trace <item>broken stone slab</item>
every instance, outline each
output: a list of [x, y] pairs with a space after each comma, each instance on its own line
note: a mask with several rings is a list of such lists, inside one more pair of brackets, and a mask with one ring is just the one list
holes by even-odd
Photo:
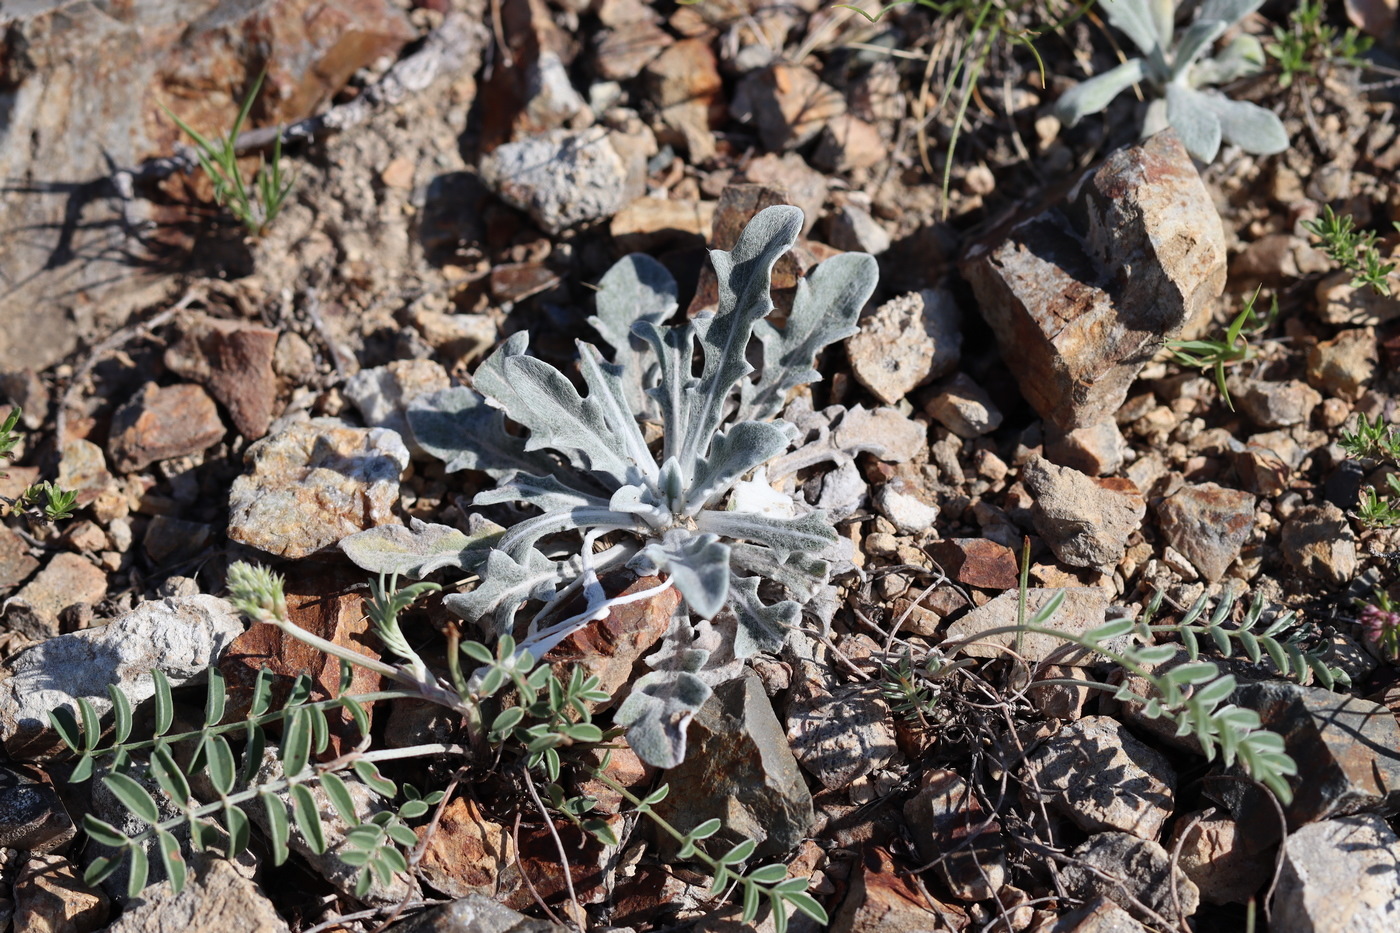
[[426, 840], [419, 867], [426, 881], [443, 894], [460, 898], [475, 894], [491, 895], [524, 884], [516, 872], [514, 885], [507, 882], [517, 856], [511, 829], [489, 819], [471, 798], [458, 797], [448, 804], [432, 833], [426, 825], [417, 829], [420, 839]]
[[0, 678], [0, 738], [13, 759], [36, 758], [56, 748], [60, 740], [48, 725], [48, 713], [62, 705], [76, 712], [75, 697], [87, 697], [101, 714], [111, 708], [106, 687], [113, 683], [136, 705], [154, 695], [153, 669], [162, 669], [173, 686], [200, 682], [207, 669], [244, 627], [241, 617], [225, 600], [206, 595], [149, 601], [99, 628], [89, 629], [49, 639], [9, 659]]
[[1400, 929], [1400, 841], [1380, 814], [1366, 813], [1313, 823], [1290, 834], [1284, 846], [1283, 865], [1271, 903], [1273, 919], [1269, 929], [1284, 933], [1386, 933]]
[[[1009, 632], [987, 636], [980, 633], [1017, 625], [1019, 594], [1013, 590], [1001, 594], [982, 606], [972, 610], [949, 626], [944, 647], [972, 657], [997, 658], [1008, 656], [1007, 649], [1018, 650], [1019, 656], [1033, 663], [1054, 659], [1055, 663], [1076, 664], [1093, 655], [1054, 636], [1027, 632], [1016, 649], [1016, 634]], [[1059, 609], [1043, 626], [1078, 636], [1105, 623], [1109, 602], [1107, 592], [1099, 587], [1034, 588], [1027, 589], [1026, 618], [1031, 618], [1058, 594], [1063, 594], [1063, 602]]]
[[1313, 411], [1322, 401], [1321, 393], [1299, 379], [1276, 382], [1235, 375], [1227, 381], [1227, 388], [1238, 409], [1259, 427], [1267, 430], [1308, 423]]
[[1147, 929], [1119, 906], [1110, 900], [1100, 897], [1077, 909], [1061, 913], [1051, 922], [1033, 927], [1028, 933], [1147, 933]]
[[742, 122], [755, 122], [763, 146], [772, 153], [799, 148], [822, 131], [830, 120], [845, 112], [846, 101], [839, 91], [823, 82], [816, 73], [803, 66], [780, 63], [750, 73], [739, 83], [730, 113]]
[[1363, 395], [1374, 377], [1379, 358], [1375, 331], [1372, 327], [1343, 330], [1333, 340], [1319, 342], [1308, 350], [1307, 377], [1309, 384], [1329, 396], [1355, 401]]
[[641, 0], [607, 0], [598, 6], [598, 18], [605, 28], [594, 39], [594, 58], [596, 72], [600, 78], [609, 81], [627, 81], [636, 77], [647, 64], [676, 40], [658, 25], [661, 17]]
[[830, 245], [840, 250], [864, 252], [877, 256], [888, 250], [891, 244], [890, 234], [872, 216], [866, 208], [850, 203], [846, 203], [828, 213], [826, 220], [826, 239]]
[[1221, 295], [1226, 279], [1226, 244], [1222, 224], [1210, 195], [1175, 132], [1169, 130], [1115, 153], [1077, 185], [1071, 201], [1050, 207], [973, 247], [961, 265], [1025, 398], [1048, 421], [1067, 431], [1110, 418], [1121, 406], [1142, 365]]
[[55, 555], [41, 571], [13, 597], [5, 602], [3, 613], [6, 628], [37, 640], [57, 636], [60, 631], [60, 618], [64, 611], [79, 604], [94, 605], [106, 597], [108, 585], [107, 574], [84, 557], [67, 551]]
[[1146, 503], [1131, 480], [1116, 477], [1093, 478], [1071, 468], [1056, 465], [1042, 457], [1035, 457], [1022, 469], [1021, 480], [1033, 497], [1032, 517], [1035, 527], [1060, 561], [1071, 566], [1111, 570], [1124, 556], [1130, 536], [1139, 529], [1146, 510]]
[[522, 141], [568, 126], [579, 128], [592, 122], [593, 115], [582, 95], [573, 87], [569, 70], [578, 49], [573, 39], [555, 23], [549, 5], [542, 0], [521, 0], [502, 5], [494, 22], [504, 42], [500, 67], [491, 67], [480, 89], [482, 137], [484, 150], [515, 141]]
[[256, 440], [265, 435], [276, 411], [277, 377], [273, 366], [279, 335], [277, 330], [245, 322], [216, 319], [205, 315], [197, 315], [181, 320], [179, 339], [164, 353], [164, 364], [179, 376], [202, 383], [227, 411], [236, 429], [248, 440]]
[[1259, 846], [1240, 823], [1226, 815], [1216, 814], [1194, 821], [1197, 814], [1181, 815], [1167, 848], [1174, 850], [1180, 844], [1179, 866], [1197, 886], [1203, 902], [1218, 905], [1233, 903], [1245, 904], [1267, 884], [1272, 873], [1273, 859], [1267, 851], [1269, 845]]
[[104, 933], [216, 933], [227, 930], [236, 930], [240, 933], [289, 933], [290, 927], [277, 912], [260, 885], [246, 876], [235, 864], [226, 859], [211, 855], [196, 855], [185, 887], [176, 895], [168, 879], [146, 886], [137, 898], [129, 901], [118, 919], [105, 929]]
[[108, 447], [119, 472], [132, 472], [143, 469], [154, 462], [199, 453], [221, 440], [226, 432], [213, 400], [202, 386], [187, 383], [162, 388], [151, 381], [117, 410], [113, 417]]
[[[1071, 861], [1060, 868], [1061, 876], [1072, 893], [1087, 900], [1098, 897], [1110, 900], [1139, 920], [1153, 920], [1138, 908], [1139, 904], [1171, 922], [1195, 915], [1200, 903], [1198, 888], [1179, 867], [1174, 865], [1169, 853], [1158, 843], [1125, 832], [1109, 831], [1096, 834], [1071, 852]], [[1175, 886], [1180, 908], [1178, 912], [1172, 897], [1171, 886]]]
[[893, 298], [859, 321], [859, 331], [846, 340], [847, 353], [855, 378], [885, 404], [894, 404], [915, 388], [928, 383], [954, 370], [959, 363], [962, 341], [961, 314], [951, 293], [942, 289], [927, 289]]
[[671, 792], [654, 809], [684, 833], [710, 819], [720, 818], [724, 826], [716, 836], [716, 846], [728, 847], [747, 837], [758, 842], [757, 855], [765, 858], [790, 851], [811, 830], [815, 820], [812, 798], [782, 726], [771, 706], [760, 679], [752, 673], [720, 685], [696, 714], [689, 728], [687, 760], [662, 775]]
[[957, 372], [938, 389], [937, 393], [926, 402], [923, 407], [926, 414], [960, 438], [971, 439], [990, 433], [1001, 425], [1003, 416], [988, 392], [965, 373]]
[[389, 928], [389, 933], [564, 933], [569, 928], [543, 920], [529, 918], [502, 905], [487, 895], [474, 894], [426, 911], [413, 918], [399, 922]]
[[1016, 588], [1019, 577], [1016, 555], [1012, 549], [985, 538], [950, 538], [931, 543], [927, 547], [928, 553], [951, 579], [969, 586], [1002, 591]]
[[42, 853], [57, 850], [62, 852], [76, 834], [73, 822], [54, 787], [46, 775], [21, 765], [0, 765], [0, 847]]
[[30, 853], [22, 859], [13, 887], [14, 930], [36, 933], [43, 931], [87, 933], [101, 929], [111, 914], [111, 901], [106, 894], [85, 884], [80, 870], [69, 859], [57, 854]]
[[1338, 585], [1345, 585], [1355, 577], [1358, 564], [1355, 535], [1346, 514], [1337, 505], [1327, 502], [1320, 505], [1299, 507], [1284, 523], [1281, 536], [1281, 546], [1286, 564], [1308, 576]]
[[987, 813], [967, 783], [953, 770], [931, 769], [921, 777], [919, 791], [904, 804], [903, 812], [921, 859], [931, 862], [941, 858], [936, 870], [955, 898], [967, 901], [980, 901], [992, 897], [1008, 878], [1004, 841], [999, 823]]
[[933, 900], [901, 871], [888, 851], [878, 846], [866, 845], [861, 857], [852, 869], [848, 892], [830, 921], [829, 933], [877, 933], [881, 931], [937, 931], [966, 929], [969, 922], [966, 912], [958, 906]]
[[[1258, 712], [1264, 727], [1284, 737], [1285, 750], [1299, 766], [1299, 773], [1287, 779], [1295, 798], [1283, 808], [1291, 828], [1324, 819], [1370, 809], [1391, 808], [1400, 803], [1400, 725], [1386, 707], [1368, 700], [1336, 694], [1324, 689], [1279, 681], [1240, 685], [1230, 699], [1233, 704]], [[1274, 820], [1271, 807], [1258, 815], [1260, 819]], [[1246, 814], [1237, 814], [1244, 822]]]
[[558, 129], [500, 146], [481, 159], [481, 179], [505, 202], [529, 215], [546, 234], [557, 235], [578, 224], [608, 219], [644, 192], [641, 183], [643, 166], [632, 165], [613, 145], [605, 127], [594, 127], [580, 132]]
[[904, 485], [899, 479], [878, 487], [874, 497], [876, 509], [900, 531], [909, 534], [921, 534], [931, 529], [939, 514], [939, 507], [924, 502], [917, 496], [903, 490]]
[[793, 672], [793, 691], [787, 715], [787, 739], [799, 763], [829, 789], [842, 788], [887, 764], [896, 751], [895, 738], [889, 707], [882, 698], [859, 685], [840, 685], [819, 665], [803, 660]]
[[1211, 482], [1184, 486], [1157, 504], [1156, 509], [1165, 541], [1185, 557], [1207, 582], [1221, 581], [1256, 525], [1255, 496]]
[[1027, 757], [1021, 780], [1022, 793], [1029, 801], [1040, 800], [1088, 832], [1116, 830], [1150, 840], [1157, 839], [1166, 820], [1172, 815], [1177, 777], [1166, 757], [1133, 736], [1122, 724], [1106, 716], [1088, 716], [1061, 729]]
[[653, 124], [659, 142], [680, 146], [690, 157], [692, 164], [703, 163], [714, 157], [716, 150], [715, 137], [710, 127], [723, 119], [725, 110], [722, 80], [711, 42], [687, 37], [665, 49], [646, 65], [643, 77], [649, 92], [649, 99], [656, 108]]
[[393, 512], [398, 502], [400, 473], [408, 467], [409, 453], [397, 433], [383, 428], [359, 429], [329, 417], [294, 423], [252, 445], [244, 456], [252, 471], [235, 478], [229, 495], [229, 538], [283, 558], [301, 558], [334, 546], [345, 536], [382, 524], [398, 522]]
[[1044, 455], [1048, 460], [1063, 466], [1071, 467], [1089, 476], [1110, 476], [1118, 473], [1125, 461], [1128, 444], [1115, 420], [1111, 419], [1067, 432], [1048, 424], [1045, 438]]

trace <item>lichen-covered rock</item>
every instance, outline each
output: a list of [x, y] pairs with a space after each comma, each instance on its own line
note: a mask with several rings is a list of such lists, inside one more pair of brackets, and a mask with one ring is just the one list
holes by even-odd
[[302, 558], [335, 545], [347, 535], [396, 520], [392, 512], [399, 495], [399, 475], [408, 466], [409, 453], [397, 433], [383, 428], [364, 429], [351, 427], [331, 418], [293, 424], [251, 446], [244, 457], [252, 469], [234, 481], [230, 495], [229, 538], [285, 558]]
[[1159, 521], [1167, 543], [1178, 550], [1209, 583], [1219, 581], [1239, 554], [1255, 523], [1255, 497], [1243, 491], [1222, 487], [1214, 483], [1202, 483], [1183, 487], [1157, 505]]
[[1133, 482], [1120, 478], [1092, 478], [1071, 468], [1058, 466], [1038, 456], [1027, 463], [1022, 472], [1022, 480], [1034, 499], [1032, 517], [1036, 528], [1061, 562], [1072, 566], [1110, 569], [1125, 555], [1128, 538], [1140, 527], [1147, 506]]
[[640, 177], [614, 147], [605, 128], [594, 127], [582, 132], [556, 130], [500, 146], [481, 160], [481, 177], [504, 201], [525, 212], [548, 234], [555, 235], [579, 223], [607, 219], [643, 192], [635, 180]]
[[846, 346], [854, 377], [884, 403], [894, 404], [915, 388], [951, 372], [959, 362], [962, 339], [960, 312], [950, 292], [940, 289], [926, 289], [892, 299], [861, 320], [859, 332], [847, 339]]
[[1289, 835], [1284, 847], [1282, 868], [1271, 904], [1274, 920], [1270, 928], [1285, 933], [1328, 931], [1352, 933], [1389, 933], [1400, 928], [1400, 842], [1380, 814], [1368, 813], [1310, 824]]

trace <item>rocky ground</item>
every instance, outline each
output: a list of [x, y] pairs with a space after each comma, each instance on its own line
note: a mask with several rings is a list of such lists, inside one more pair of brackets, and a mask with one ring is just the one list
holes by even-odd
[[[396, 780], [453, 791], [434, 818], [413, 823], [422, 843], [414, 866], [357, 895], [346, 863], [301, 846], [276, 870], [264, 841], [235, 863], [191, 855], [192, 881], [178, 896], [161, 880], [130, 899], [118, 878], [89, 889], [80, 875], [105, 850], [80, 829], [84, 813], [123, 820], [117, 801], [73, 777], [46, 713], [82, 695], [106, 712], [110, 683], [147, 711], [159, 669], [197, 709], [211, 667], [240, 695], [259, 666], [338, 690], [336, 662], [239, 616], [222, 597], [228, 565], [250, 559], [285, 573], [293, 619], [326, 639], [379, 653], [364, 616], [362, 576], [335, 547], [348, 533], [412, 518], [465, 528], [485, 474], [449, 473], [415, 444], [403, 413], [414, 397], [461, 382], [503, 337], [528, 329], [533, 351], [567, 368], [592, 310], [590, 286], [622, 254], [651, 253], [675, 275], [692, 314], [716, 300], [706, 246], [729, 248], [754, 212], [784, 202], [805, 210], [804, 238], [776, 272], [780, 311], [802, 273], [841, 250], [876, 254], [882, 280], [857, 332], [818, 360], [823, 379], [787, 407], [803, 437], [769, 472], [828, 513], [854, 548], [827, 619], [719, 690], [691, 726], [688, 761], [660, 775], [620, 749], [608, 773], [639, 792], [670, 784], [661, 812], [684, 829], [716, 816], [809, 884], [837, 930], [1390, 930], [1400, 925], [1400, 843], [1388, 815], [1400, 787], [1400, 674], [1358, 618], [1395, 580], [1396, 532], [1360, 521], [1358, 497], [1393, 469], [1347, 456], [1337, 442], [1358, 417], [1393, 419], [1400, 300], [1351, 283], [1302, 227], [1329, 206], [1384, 234], [1400, 213], [1393, 87], [1397, 29], [1384, 4], [1352, 2], [1329, 12], [1340, 29], [1350, 15], [1378, 38], [1366, 70], [1326, 64], [1282, 88], [1274, 65], [1230, 90], [1281, 115], [1294, 147], [1260, 158], [1227, 146], [1212, 165], [1195, 164], [1171, 133], [1138, 142], [1133, 94], [1068, 130], [1050, 112], [1060, 92], [1112, 62], [1112, 34], [1093, 11], [1037, 38], [1044, 74], [1024, 45], [994, 43], [966, 115], [943, 195], [964, 21], [902, 6], [875, 22], [816, 1], [706, 0], [690, 6], [627, 0], [402, 0], [106, 3], [35, 0], [1, 8], [0, 392], [22, 408], [25, 436], [0, 496], [47, 476], [79, 495], [76, 516], [53, 525], [13, 516], [0, 526], [0, 739], [0, 921], [18, 930], [349, 930], [742, 929], [738, 910], [601, 785], [587, 786], [623, 844], [600, 846], [536, 806], [519, 780], [487, 768], [421, 761], [391, 771]], [[1232, 698], [1283, 736], [1300, 769], [1284, 809], [1134, 706], [1059, 679], [1111, 680], [1114, 669], [1048, 640], [977, 635], [1016, 622], [1022, 547], [1028, 548], [1028, 611], [1064, 595], [1054, 626], [1080, 633], [1164, 597], [1158, 621], [1177, 619], [1202, 596], [1231, 604], [1224, 627], [1248, 626], [1251, 601], [1321, 668], [1344, 675], [1328, 689], [1313, 670], [1215, 655], [1243, 684]], [[170, 161], [182, 139], [162, 106], [209, 135], [223, 131], [261, 68], [268, 76], [251, 125], [293, 124], [284, 159], [296, 182], [284, 211], [253, 238], [213, 202], [209, 180]], [[577, 658], [620, 699], [670, 614], [647, 603], [603, 621]], [[1229, 406], [1211, 374], [1173, 362], [1162, 341], [1219, 335], [1254, 291], [1280, 309], [1228, 373]], [[375, 748], [452, 735], [452, 725], [400, 700], [373, 708]], [[440, 662], [450, 615], [433, 599], [404, 617], [416, 646]], [[968, 664], [901, 697], [898, 672], [960, 657]], [[1012, 14], [1015, 29], [1039, 28], [1074, 10], [1067, 2]], [[1243, 27], [1267, 38], [1293, 7], [1270, 2]]]

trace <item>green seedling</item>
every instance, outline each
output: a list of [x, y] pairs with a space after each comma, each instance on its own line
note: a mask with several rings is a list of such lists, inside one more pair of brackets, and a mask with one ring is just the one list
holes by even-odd
[[245, 182], [237, 163], [236, 141], [256, 99], [265, 77], [265, 70], [256, 79], [227, 135], [211, 141], [190, 126], [167, 107], [161, 106], [179, 128], [195, 142], [195, 154], [202, 169], [212, 184], [216, 202], [227, 209], [244, 227], [250, 236], [261, 236], [279, 214], [295, 180], [284, 176], [282, 162], [282, 141], [280, 131], [275, 139], [270, 163], [260, 159], [259, 166], [251, 183]]
[[1361, 67], [1364, 63], [1362, 57], [1374, 43], [1371, 37], [1362, 35], [1355, 27], [1349, 27], [1343, 32], [1325, 22], [1325, 5], [1323, 0], [1302, 0], [1290, 16], [1288, 27], [1274, 26], [1274, 41], [1265, 47], [1266, 54], [1277, 61], [1280, 72], [1279, 86], [1288, 89], [1299, 75], [1315, 75], [1319, 64], [1332, 62], [1352, 67]]
[[[16, 498], [0, 496], [0, 514], [9, 515], [21, 513], [38, 520], [54, 522], [70, 518], [76, 506], [76, 492], [62, 490], [49, 481], [42, 481], [26, 487]], [[20, 435], [14, 432], [22, 413], [20, 408], [16, 405], [0, 427], [0, 460], [9, 459], [20, 440]], [[7, 475], [0, 471], [0, 477]]]
[[1265, 330], [1276, 317], [1278, 312], [1277, 298], [1273, 299], [1269, 313], [1265, 320], [1259, 321], [1255, 311], [1255, 303], [1259, 292], [1258, 288], [1246, 302], [1241, 311], [1232, 321], [1221, 339], [1212, 340], [1168, 341], [1167, 346], [1177, 364], [1187, 367], [1213, 371], [1217, 386], [1229, 410], [1235, 410], [1226, 385], [1225, 367], [1253, 359], [1256, 350], [1248, 343], [1247, 335]]
[[[1367, 286], [1380, 296], [1391, 296], [1389, 277], [1396, 267], [1396, 262], [1383, 263], [1381, 253], [1377, 246], [1377, 236], [1374, 232], [1357, 230], [1352, 215], [1337, 215], [1330, 206], [1325, 206], [1321, 217], [1303, 223], [1304, 230], [1320, 239], [1322, 248], [1332, 260], [1353, 275], [1352, 287]], [[1399, 231], [1400, 224], [1394, 224]]]

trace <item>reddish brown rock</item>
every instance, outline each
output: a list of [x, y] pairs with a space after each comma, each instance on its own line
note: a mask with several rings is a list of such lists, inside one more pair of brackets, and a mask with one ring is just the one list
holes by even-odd
[[951, 904], [937, 903], [937, 912], [929, 909], [929, 901], [916, 885], [897, 867], [891, 855], [881, 847], [871, 847], [864, 850], [861, 860], [852, 871], [848, 892], [828, 929], [833, 933], [879, 933], [892, 930], [929, 931], [962, 930], [969, 920], [962, 909]]
[[[507, 878], [514, 878], [516, 888], [520, 884], [518, 870], [514, 868], [516, 852], [510, 829], [486, 818], [473, 800], [458, 796], [447, 805], [425, 848], [420, 866], [425, 878], [435, 889], [457, 899], [474, 894], [497, 895]], [[427, 836], [430, 827], [426, 824], [417, 830], [421, 840]]]
[[[247, 708], [258, 669], [267, 668], [273, 673], [275, 702], [281, 702], [298, 674], [309, 674], [313, 682], [313, 699], [340, 695], [340, 661], [286, 634], [274, 625], [255, 622], [231, 643], [218, 664], [225, 678], [233, 712]], [[286, 582], [286, 600], [290, 620], [308, 632], [376, 660], [380, 658], [377, 639], [372, 635], [361, 595], [352, 588], [363, 582], [361, 574], [312, 572], [291, 575]], [[324, 757], [330, 758], [355, 745], [361, 737], [348, 712], [342, 711], [332, 717], [331, 743]], [[348, 693], [359, 694], [380, 690], [382, 676], [356, 665]], [[372, 703], [365, 710], [373, 717]]]
[[831, 118], [823, 130], [818, 147], [813, 156], [814, 164], [830, 172], [847, 172], [857, 169], [873, 168], [888, 159], [888, 147], [875, 126], [851, 114], [843, 113]]
[[[574, 665], [583, 664], [591, 674], [600, 679], [599, 688], [611, 695], [630, 682], [636, 662], [653, 647], [668, 630], [672, 614], [680, 599], [679, 592], [672, 587], [654, 596], [613, 607], [607, 617], [574, 633], [546, 654], [544, 660], [555, 668], [556, 673], [565, 678]], [[643, 577], [635, 580], [617, 595], [626, 595], [656, 587], [660, 582], [658, 577]]]
[[1167, 130], [1141, 144], [1116, 152], [1081, 185], [1078, 199], [1002, 228], [970, 251], [962, 266], [1025, 398], [1046, 419], [1067, 432], [1111, 417], [1121, 406], [1139, 370], [1167, 340], [1174, 337], [1222, 292], [1226, 275], [1226, 245], [1222, 226], [1211, 197], [1175, 133]]
[[165, 352], [164, 364], [180, 376], [203, 384], [227, 411], [236, 429], [247, 439], [256, 440], [265, 435], [276, 411], [277, 377], [273, 365], [279, 332], [266, 327], [200, 316], [184, 322], [180, 339]]
[[15, 531], [7, 526], [0, 525], [0, 589], [7, 589], [17, 585], [29, 577], [39, 566], [39, 561], [29, 554], [28, 545]]
[[110, 900], [101, 890], [84, 884], [79, 869], [62, 855], [30, 855], [15, 880], [14, 895], [14, 929], [26, 931], [52, 931], [56, 933], [93, 933], [106, 925], [110, 912]]
[[695, 163], [707, 161], [715, 155], [715, 144], [711, 126], [724, 117], [723, 85], [715, 56], [708, 42], [697, 39], [683, 39], [664, 51], [647, 65], [644, 74], [652, 101], [658, 109], [655, 127], [659, 141], [683, 147]]
[[482, 123], [483, 148], [489, 150], [509, 141], [522, 140], [543, 132], [571, 125], [576, 119], [590, 122], [587, 104], [572, 84], [567, 70], [577, 52], [575, 41], [556, 25], [544, 0], [507, 0], [500, 5], [500, 30], [504, 35], [506, 47], [481, 88], [481, 99], [484, 103]]
[[221, 440], [226, 431], [213, 400], [202, 387], [192, 384], [182, 384], [163, 388], [148, 382], [143, 389], [117, 410], [113, 418], [109, 444], [109, 452], [117, 469], [122, 472], [135, 472], [157, 461], [199, 453]]
[[489, 280], [491, 293], [495, 300], [504, 304], [512, 304], [553, 288], [561, 282], [560, 277], [545, 264], [537, 262], [503, 263], [492, 269]]
[[667, 250], [704, 246], [712, 226], [716, 205], [713, 201], [674, 200], [650, 196], [637, 199], [617, 213], [610, 222], [610, 230], [618, 250], [624, 253], [637, 252], [661, 253]]
[[1167, 544], [1177, 549], [1209, 583], [1220, 580], [1237, 557], [1255, 524], [1255, 496], [1242, 491], [1226, 488], [1213, 483], [1184, 486], [1157, 506], [1160, 526]]
[[1014, 589], [1018, 584], [1017, 558], [1012, 549], [984, 538], [955, 538], [934, 542], [927, 546], [928, 552], [948, 576], [961, 583], [980, 588], [1000, 590]]
[[658, 25], [660, 16], [641, 0], [606, 0], [598, 6], [597, 14], [605, 29], [597, 38], [594, 45], [594, 55], [597, 73], [603, 80], [624, 81], [632, 79], [653, 59], [676, 40]]
[[68, 552], [60, 552], [15, 596], [6, 603], [4, 611], [5, 627], [40, 640], [60, 633], [60, 616], [63, 611], [79, 604], [94, 605], [106, 596], [108, 578], [102, 570], [81, 556]]
[[735, 109], [752, 117], [764, 147], [771, 151], [784, 151], [794, 149], [813, 139], [831, 120], [846, 112], [845, 99], [838, 91], [821, 81], [817, 74], [804, 66], [779, 63], [752, 73], [741, 82], [735, 102]]

